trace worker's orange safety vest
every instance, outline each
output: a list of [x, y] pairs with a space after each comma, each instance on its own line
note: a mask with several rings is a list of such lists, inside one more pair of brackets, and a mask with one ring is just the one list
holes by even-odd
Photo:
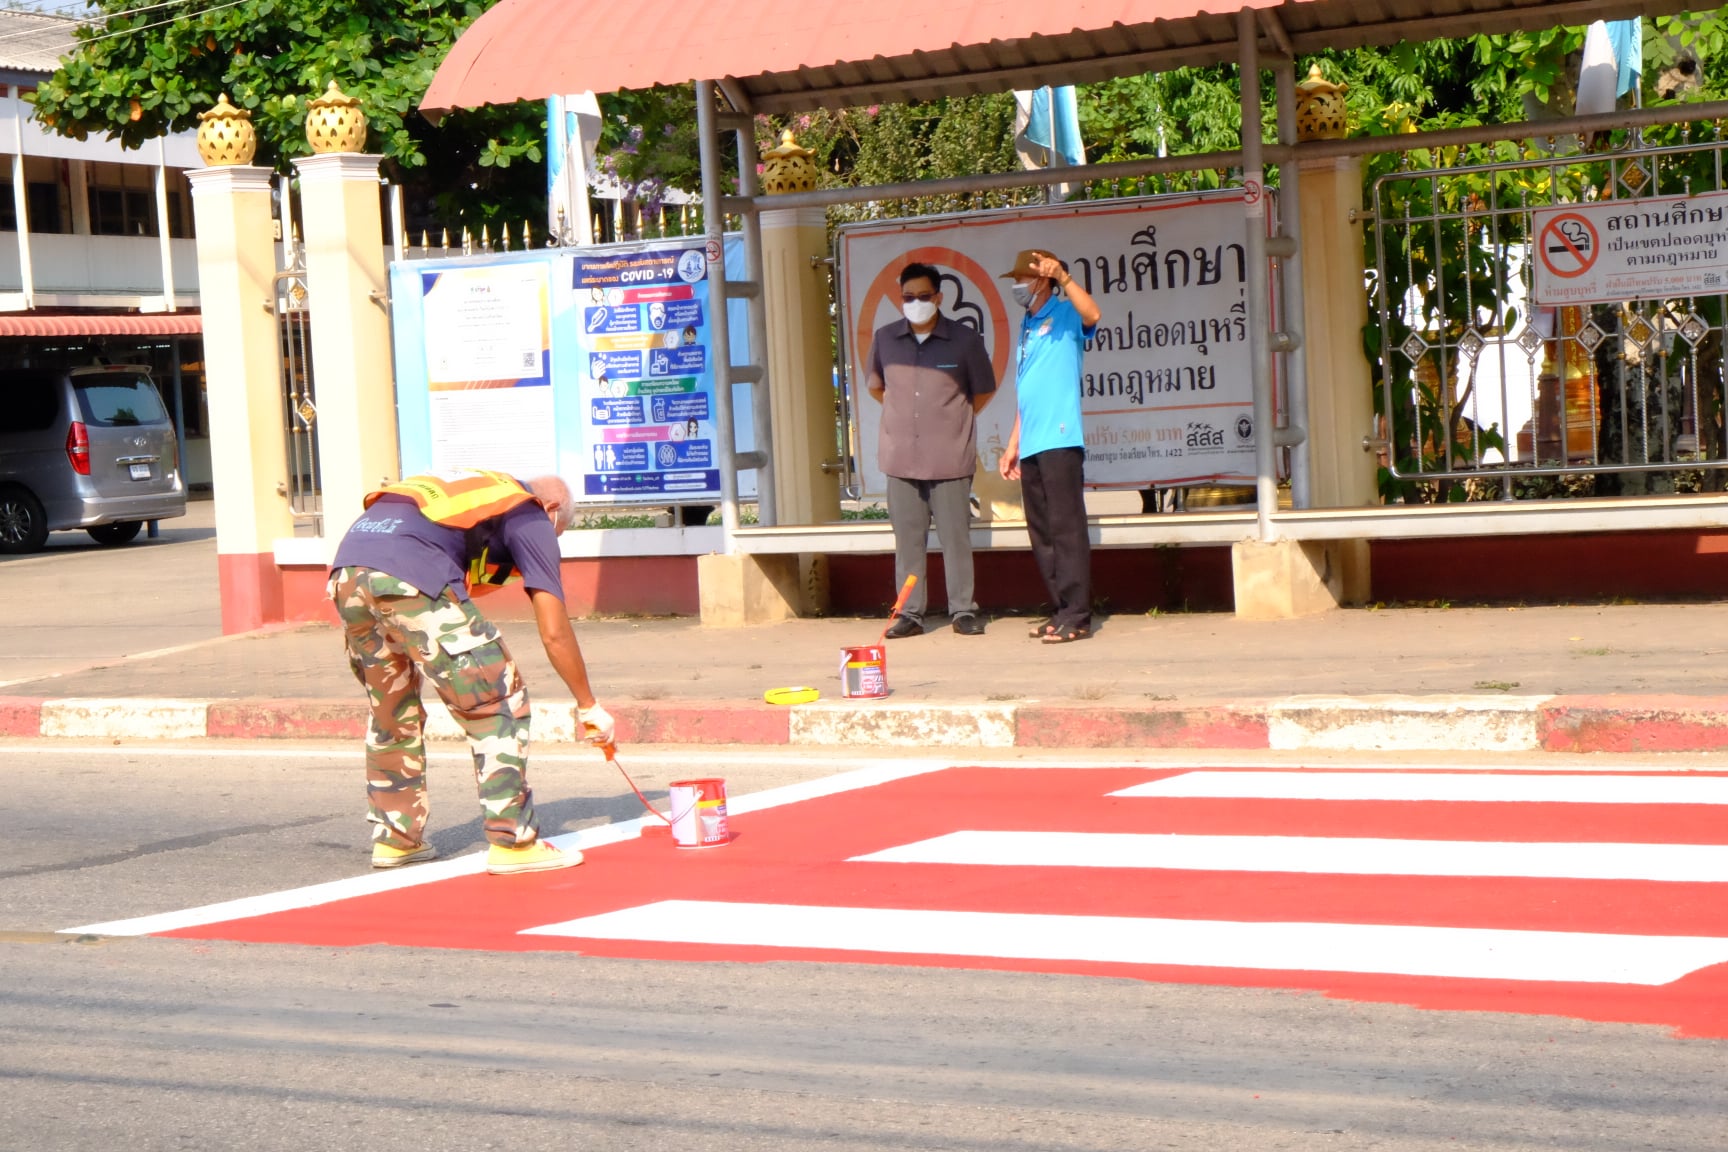
[[[541, 501], [509, 475], [497, 472], [474, 470], [436, 475], [419, 475], [408, 477], [368, 494], [363, 503], [368, 509], [384, 494], [405, 496], [413, 500], [426, 518], [448, 527], [469, 530], [524, 503], [541, 505]], [[470, 562], [467, 586], [503, 584], [515, 573], [514, 564], [495, 564], [485, 551]]]
[[437, 523], [460, 529], [470, 529], [525, 502], [539, 503], [537, 498], [512, 477], [504, 473], [477, 470], [436, 475], [427, 474], [408, 477], [368, 494], [363, 501], [367, 509], [384, 494], [405, 496], [413, 500], [423, 515]]

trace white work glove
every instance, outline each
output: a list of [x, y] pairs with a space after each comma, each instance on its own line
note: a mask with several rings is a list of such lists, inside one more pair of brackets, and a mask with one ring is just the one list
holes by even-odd
[[615, 719], [597, 702], [591, 708], [577, 710], [584, 740], [593, 745], [604, 746], [613, 744], [615, 735]]

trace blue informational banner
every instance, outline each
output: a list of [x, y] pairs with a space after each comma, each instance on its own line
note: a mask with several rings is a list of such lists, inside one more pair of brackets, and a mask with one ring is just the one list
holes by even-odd
[[[496, 468], [526, 478], [555, 471], [567, 481], [578, 500], [595, 503], [709, 503], [719, 499], [708, 267], [701, 237], [641, 243], [399, 262], [390, 266], [401, 458], [404, 474], [463, 467]], [[735, 443], [741, 452], [753, 448], [750, 387], [734, 386]], [[729, 303], [734, 363], [749, 362], [743, 301]], [[734, 235], [724, 245], [729, 276], [742, 274], [742, 246]], [[740, 497], [755, 496], [753, 471], [740, 474]]]

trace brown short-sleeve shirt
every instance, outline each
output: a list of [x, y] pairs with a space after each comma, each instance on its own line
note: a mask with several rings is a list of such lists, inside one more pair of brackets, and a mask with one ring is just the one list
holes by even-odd
[[982, 337], [970, 328], [940, 315], [930, 336], [920, 343], [904, 318], [875, 331], [867, 360], [867, 387], [884, 391], [878, 457], [883, 473], [902, 479], [943, 480], [973, 475], [976, 462], [975, 423], [972, 398], [995, 392], [995, 374]]

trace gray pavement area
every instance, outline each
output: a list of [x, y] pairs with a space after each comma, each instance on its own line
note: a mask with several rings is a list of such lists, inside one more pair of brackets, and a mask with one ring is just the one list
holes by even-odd
[[[1207, 701], [1303, 694], [1612, 694], [1709, 696], [1728, 693], [1728, 602], [1354, 609], [1281, 622], [1246, 622], [1224, 613], [1106, 616], [1090, 640], [1053, 647], [1028, 639], [1026, 617], [995, 617], [983, 637], [961, 637], [941, 626], [924, 636], [889, 642], [888, 678], [895, 700], [909, 703], [1051, 702], [1143, 705], [1150, 701]], [[290, 626], [222, 638], [217, 597], [213, 504], [198, 501], [183, 520], [164, 522], [159, 539], [102, 549], [81, 533], [55, 534], [48, 552], [0, 560], [0, 598], [16, 608], [0, 673], [0, 694], [40, 697], [347, 699], [357, 694], [335, 628], [325, 625]], [[841, 648], [876, 641], [884, 620], [829, 617], [734, 629], [705, 628], [694, 618], [608, 618], [578, 620], [577, 630], [601, 700], [759, 701], [770, 688], [803, 685], [836, 698]], [[567, 700], [528, 622], [500, 625], [538, 700]]]

